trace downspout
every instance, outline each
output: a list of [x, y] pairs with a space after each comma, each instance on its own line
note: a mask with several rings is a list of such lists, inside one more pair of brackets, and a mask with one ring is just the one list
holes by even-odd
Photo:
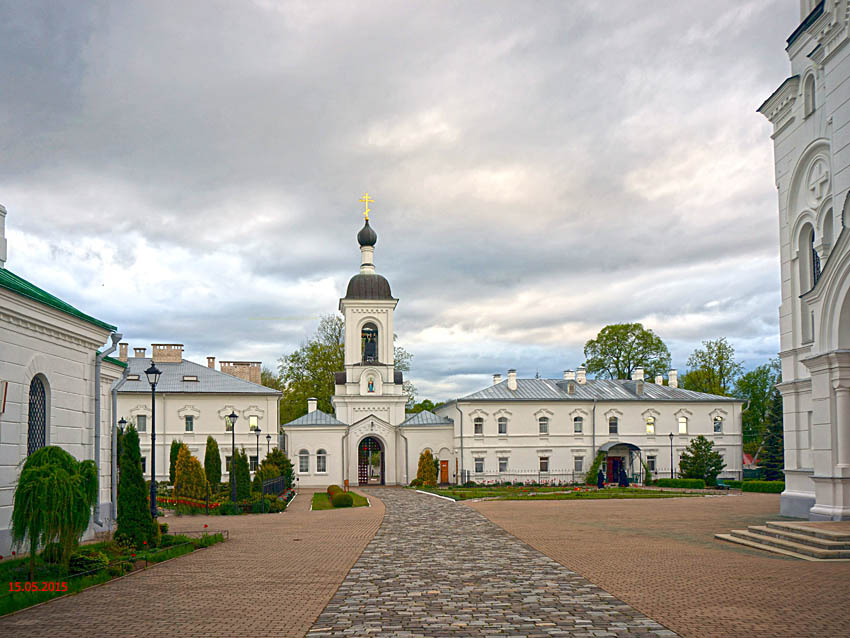
[[460, 476], [457, 484], [462, 484], [461, 482], [464, 477], [464, 451], [463, 428], [463, 414], [459, 407], [459, 399], [455, 399], [455, 409], [459, 412], [460, 416]]
[[117, 391], [123, 385], [126, 380], [129, 368], [125, 368], [121, 379], [112, 387], [112, 445], [111, 490], [112, 520], [117, 521], [117, 500], [118, 478], [118, 461], [117, 438]]
[[94, 436], [95, 440], [94, 461], [97, 468], [98, 484], [98, 497], [96, 500], [94, 512], [94, 521], [97, 526], [103, 526], [100, 509], [100, 473], [101, 467], [100, 458], [101, 436], [101, 370], [103, 358], [107, 356], [116, 350], [119, 342], [122, 338], [122, 334], [114, 332], [109, 335], [112, 342], [110, 347], [102, 352], [96, 353], [95, 370], [95, 385]]
[[346, 454], [346, 447], [350, 432], [350, 425], [346, 426], [346, 431], [342, 439], [342, 448], [343, 470], [344, 473], [343, 478], [343, 485], [345, 485], [345, 481], [349, 480], [348, 479], [349, 473], [349, 460]]
[[597, 403], [597, 399], [595, 397], [593, 401], [592, 416], [592, 442], [593, 456], [593, 460], [595, 460], [597, 453], [595, 441], [596, 439], [596, 434], [595, 419]]
[[405, 445], [404, 464], [404, 476], [405, 484], [409, 484], [409, 458], [408, 454], [409, 446], [407, 437], [403, 433], [400, 427], [396, 430], [404, 440]]

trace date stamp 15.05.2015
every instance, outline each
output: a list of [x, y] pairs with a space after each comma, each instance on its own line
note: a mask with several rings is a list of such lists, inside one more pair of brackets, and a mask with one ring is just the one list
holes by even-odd
[[11, 581], [9, 584], [9, 592], [67, 592], [68, 589], [67, 582], [51, 581], [36, 581], [32, 582], [26, 581]]

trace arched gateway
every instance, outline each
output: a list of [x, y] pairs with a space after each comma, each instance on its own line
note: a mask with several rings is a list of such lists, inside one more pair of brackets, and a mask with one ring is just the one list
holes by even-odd
[[378, 438], [370, 436], [363, 439], [358, 446], [358, 482], [360, 486], [373, 485], [385, 485], [385, 456], [383, 446]]

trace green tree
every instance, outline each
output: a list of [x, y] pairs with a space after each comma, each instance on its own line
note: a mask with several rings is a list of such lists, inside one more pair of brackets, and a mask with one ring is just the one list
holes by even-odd
[[428, 448], [420, 454], [417, 473], [417, 478], [426, 486], [436, 486], [437, 474], [433, 456], [430, 450]]
[[255, 473], [252, 485], [252, 491], [259, 493], [262, 493], [262, 486], [264, 481], [278, 478], [281, 474], [281, 470], [266, 458], [260, 464], [258, 469]]
[[264, 366], [261, 371], [261, 385], [280, 391], [283, 391], [283, 385], [279, 374]]
[[763, 446], [758, 455], [759, 465], [763, 468], [765, 480], [784, 480], [784, 444], [783, 421], [783, 404], [780, 392], [774, 388], [767, 413], [767, 422]]
[[432, 411], [444, 405], [444, 402], [439, 402], [435, 403], [428, 399], [425, 399], [420, 402], [415, 403], [412, 407], [408, 412], [414, 413], [418, 413], [424, 411]]
[[204, 469], [207, 480], [212, 490], [217, 490], [221, 482], [221, 475], [222, 473], [220, 452], [216, 441], [212, 436], [208, 436], [206, 444], [204, 463]]
[[752, 370], [743, 374], [736, 380], [733, 395], [747, 401], [746, 407], [742, 414], [744, 452], [755, 455], [762, 443], [767, 431], [769, 412], [773, 395], [776, 391], [775, 386], [780, 380], [778, 359], [774, 359], [770, 363], [759, 366]]
[[116, 538], [129, 540], [137, 547], [141, 547], [145, 541], [151, 541], [156, 538], [155, 521], [151, 516], [148, 492], [142, 472], [138, 432], [133, 425], [128, 426], [122, 439], [122, 454], [120, 468], [118, 491], [118, 505]]
[[589, 340], [585, 345], [584, 351], [588, 373], [598, 378], [611, 379], [630, 379], [635, 367], [643, 366], [647, 378], [665, 374], [670, 367], [671, 357], [666, 345], [652, 330], [646, 329], [639, 323], [609, 324], [599, 332], [596, 339]]
[[182, 441], [175, 439], [171, 441], [170, 454], [169, 477], [170, 484], [174, 485], [176, 473], [176, 464], [178, 459], [179, 451], [182, 445]]
[[173, 493], [175, 497], [186, 497], [196, 499], [202, 499], [206, 498], [208, 483], [203, 469], [199, 461], [190, 452], [187, 446], [181, 444], [176, 465], [175, 480]]
[[714, 449], [714, 443], [701, 434], [693, 439], [683, 452], [680, 459], [680, 472], [683, 478], [704, 479], [707, 485], [715, 485], [717, 476], [724, 469], [725, 465], [721, 454]]
[[736, 360], [734, 347], [725, 338], [703, 341], [703, 348], [694, 350], [688, 360], [688, 371], [682, 379], [682, 385], [685, 389], [723, 396], [731, 396], [735, 381], [743, 369], [742, 365]]
[[285, 477], [288, 485], [292, 485], [292, 481], [294, 477], [294, 470], [291, 462], [283, 451], [276, 447], [275, 446], [263, 461], [267, 462], [279, 468], [281, 475]]
[[[236, 450], [231, 461], [232, 469], [230, 473], [230, 481], [236, 481], [236, 492], [238, 500], [246, 499], [250, 497], [251, 487], [251, 483], [249, 463], [247, 455], [243, 447], [242, 451]], [[231, 484], [231, 494], [232, 492], [232, 482]]]
[[33, 580], [36, 553], [39, 546], [44, 546], [51, 542], [58, 542], [61, 549], [61, 564], [67, 568], [71, 553], [88, 526], [92, 510], [97, 500], [98, 482], [96, 465], [90, 460], [79, 462], [65, 450], [54, 446], [46, 446], [31, 454], [25, 461], [15, 490], [11, 526], [13, 545], [20, 547], [29, 540], [30, 554], [30, 580]]

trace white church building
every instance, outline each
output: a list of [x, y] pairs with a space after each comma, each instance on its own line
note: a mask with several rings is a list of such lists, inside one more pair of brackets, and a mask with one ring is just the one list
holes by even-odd
[[520, 379], [512, 369], [504, 380], [495, 374], [492, 386], [439, 407], [434, 411], [406, 415], [402, 373], [393, 368], [394, 313], [398, 303], [386, 278], [376, 272], [373, 259], [377, 236], [367, 220], [357, 237], [361, 252], [361, 271], [352, 278], [338, 307], [344, 318], [344, 370], [335, 374], [334, 415], [321, 412], [311, 398], [306, 415], [284, 425], [285, 449], [293, 461], [300, 486], [385, 484], [406, 485], [416, 477], [419, 456], [427, 447], [439, 462], [439, 483], [514, 481], [572, 482], [581, 480], [598, 452], [607, 454], [603, 468], [608, 479], [616, 481], [621, 468], [633, 479], [642, 480], [644, 464], [657, 476], [675, 474], [681, 453], [694, 437], [701, 434], [712, 440], [725, 459], [726, 469], [722, 476], [740, 479], [742, 471], [741, 400], [679, 389], [676, 370], [670, 370], [666, 385], [661, 377], [648, 381], [639, 367], [631, 380], [588, 380], [584, 368], [566, 371], [561, 379]]
[[850, 234], [845, 227], [850, 217], [850, 50], [850, 5], [847, 0], [801, 0], [801, 23], [787, 40], [787, 49], [792, 73], [758, 109], [773, 125], [775, 176], [779, 205], [781, 274], [780, 341], [783, 382], [779, 387], [783, 396], [786, 488], [781, 498], [781, 514], [818, 520], [850, 520]]

